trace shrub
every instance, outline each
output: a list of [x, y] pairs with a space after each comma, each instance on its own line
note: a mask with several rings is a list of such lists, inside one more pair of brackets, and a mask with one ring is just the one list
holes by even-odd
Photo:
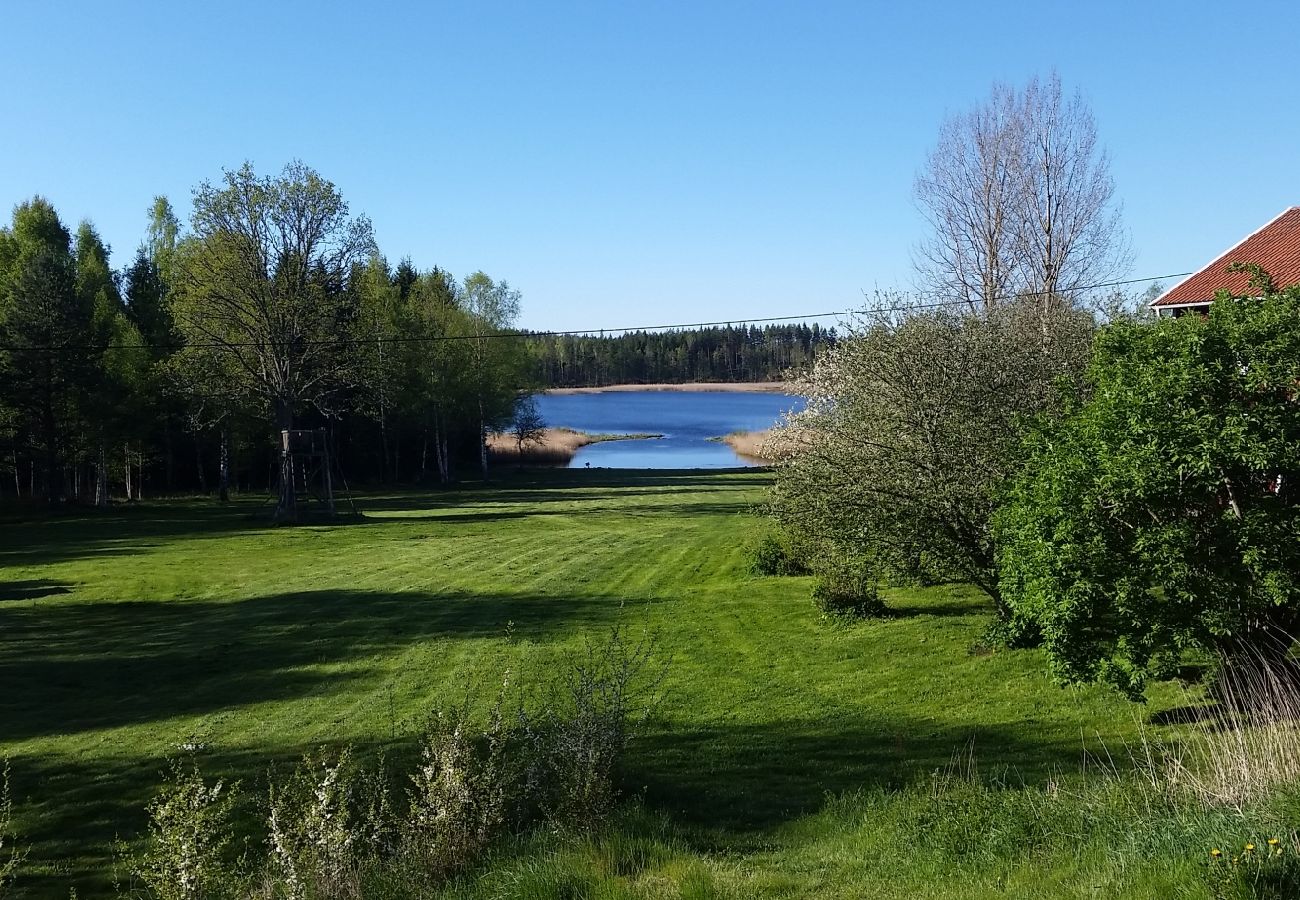
[[268, 832], [269, 853], [266, 885], [271, 896], [297, 900], [309, 897], [350, 898], [361, 896], [359, 861], [365, 852], [358, 839], [359, 829], [353, 809], [355, 775], [349, 750], [345, 749], [332, 758], [324, 753], [306, 756], [291, 777], [281, 784], [272, 783], [269, 791]]
[[503, 695], [499, 696], [486, 725], [481, 730], [474, 728], [468, 704], [435, 711], [423, 730], [420, 765], [411, 777], [408, 814], [402, 825], [402, 851], [405, 859], [427, 874], [443, 878], [471, 865], [504, 825], [517, 782], [506, 760], [507, 731], [502, 714]]
[[167, 784], [147, 808], [150, 823], [148, 839], [144, 850], [132, 861], [132, 895], [168, 900], [210, 900], [214, 898], [239, 896], [244, 879], [241, 862], [234, 853], [233, 811], [237, 794], [237, 785], [228, 786], [220, 778], [210, 784], [203, 779], [195, 762], [191, 759], [188, 764], [176, 761], [171, 764]]
[[879, 593], [876, 581], [864, 568], [848, 563], [839, 563], [831, 566], [821, 573], [819, 580], [813, 590], [813, 601], [826, 617], [840, 619], [857, 619], [883, 616], [887, 612], [887, 608]]
[[755, 574], [765, 576], [796, 576], [809, 574], [809, 568], [789, 537], [782, 532], [769, 530], [763, 533], [752, 547], [751, 571]]
[[1300, 404], [1295, 403], [1300, 371], [1300, 286], [1277, 292], [1256, 278], [1247, 297], [1219, 296], [1206, 315], [1110, 325], [1097, 339], [1085, 386], [1057, 421], [1042, 421], [1023, 444], [1024, 468], [1007, 483], [995, 522], [1003, 597], [1017, 616], [1040, 627], [1045, 654], [1057, 679], [1070, 682], [1106, 681], [1135, 697], [1171, 658], [1194, 651], [1263, 654], [1279, 660], [1292, 645], [1300, 621], [1300, 495], [1293, 476], [1300, 468]]
[[624, 625], [614, 625], [603, 643], [586, 642], [581, 654], [571, 658], [554, 703], [529, 727], [535, 754], [535, 781], [541, 785], [542, 809], [553, 824], [588, 827], [601, 821], [611, 810], [618, 796], [617, 775], [631, 730], [648, 716], [655, 702], [655, 692], [667, 668], [652, 666], [658, 639], [652, 634], [631, 641]]

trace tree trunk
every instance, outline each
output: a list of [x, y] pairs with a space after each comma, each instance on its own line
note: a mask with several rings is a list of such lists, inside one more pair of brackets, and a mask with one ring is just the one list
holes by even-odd
[[164, 446], [165, 468], [165, 491], [170, 495], [174, 489], [174, 452], [170, 416], [164, 419]]
[[433, 418], [435, 462], [437, 467], [439, 483], [445, 485], [450, 481], [449, 472], [448, 449], [445, 427], [441, 413], [435, 408]]
[[220, 429], [218, 493], [220, 502], [225, 503], [229, 501], [229, 485], [230, 477], [228, 431], [224, 426]]
[[389, 458], [388, 435], [386, 421], [386, 412], [385, 407], [381, 404], [379, 414], [379, 419], [381, 443], [381, 479], [384, 484], [390, 484]]
[[479, 432], [478, 436], [481, 471], [483, 480], [486, 481], [488, 477], [487, 432], [487, 427], [483, 407], [482, 399], [480, 398], [478, 402], [479, 416]]
[[129, 443], [125, 443], [123, 448], [124, 458], [124, 474], [126, 499], [128, 503], [132, 501], [133, 497], [132, 463], [129, 447]]
[[195, 454], [197, 473], [197, 477], [201, 493], [207, 495], [207, 485], [205, 468], [202, 451], [202, 442], [199, 434], [195, 434]]
[[109, 497], [107, 451], [105, 443], [101, 441], [97, 449], [95, 480], [95, 504], [99, 509], [107, 508], [109, 504]]
[[275, 522], [296, 522], [298, 513], [296, 500], [295, 477], [292, 458], [287, 443], [287, 437], [284, 433], [292, 429], [293, 422], [292, 409], [288, 401], [282, 398], [275, 402], [275, 422], [278, 438], [281, 442], [280, 479], [277, 504], [274, 515]]
[[422, 430], [422, 438], [420, 464], [420, 477], [419, 479], [421, 483], [425, 482], [427, 474], [428, 440], [428, 431], [427, 426]]
[[58, 436], [52, 401], [46, 396], [43, 404], [41, 420], [42, 436], [44, 441], [45, 489], [48, 501], [52, 506], [63, 500], [63, 470], [58, 455]]

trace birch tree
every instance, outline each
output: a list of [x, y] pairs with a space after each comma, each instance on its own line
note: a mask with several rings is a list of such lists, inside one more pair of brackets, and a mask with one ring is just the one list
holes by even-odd
[[482, 474], [486, 479], [488, 471], [487, 437], [488, 433], [511, 418], [516, 388], [521, 387], [519, 367], [513, 364], [521, 355], [510, 339], [498, 336], [512, 328], [519, 311], [520, 293], [510, 288], [506, 281], [496, 282], [481, 271], [465, 278], [462, 296], [465, 310], [469, 313], [477, 330], [469, 341], [472, 384], [478, 419], [478, 452]]
[[1033, 79], [1021, 90], [995, 83], [988, 99], [968, 111], [948, 117], [915, 185], [914, 196], [931, 229], [916, 251], [915, 263], [921, 288], [935, 299], [962, 302], [975, 309], [1023, 294], [1044, 302], [1061, 297], [1075, 299], [1087, 289], [1122, 275], [1130, 260], [1108, 156], [1099, 143], [1093, 111], [1079, 92], [1066, 96], [1058, 75]]

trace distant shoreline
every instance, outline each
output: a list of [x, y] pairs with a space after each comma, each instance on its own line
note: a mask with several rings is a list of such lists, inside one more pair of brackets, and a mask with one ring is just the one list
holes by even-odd
[[701, 383], [697, 382], [678, 384], [624, 384], [594, 387], [568, 387], [547, 389], [541, 393], [556, 395], [565, 395], [622, 392], [728, 392], [765, 393], [795, 395], [793, 382], [749, 382]]
[[552, 466], [566, 466], [581, 448], [592, 444], [612, 441], [661, 439], [664, 435], [657, 433], [588, 433], [565, 427], [547, 427], [537, 440], [524, 445], [522, 452], [515, 438], [509, 433], [490, 434], [487, 440], [489, 455], [495, 462]]

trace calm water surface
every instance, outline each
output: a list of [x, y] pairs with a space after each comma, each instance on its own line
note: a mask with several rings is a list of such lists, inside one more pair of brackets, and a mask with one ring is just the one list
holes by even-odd
[[787, 410], [804, 408], [804, 398], [768, 393], [730, 392], [607, 392], [603, 393], [537, 396], [537, 406], [548, 426], [570, 428], [590, 433], [663, 433], [663, 439], [603, 442], [583, 447], [570, 463], [570, 467], [655, 468], [725, 468], [754, 465], [725, 444], [707, 439], [737, 431], [754, 431], [770, 428]]

